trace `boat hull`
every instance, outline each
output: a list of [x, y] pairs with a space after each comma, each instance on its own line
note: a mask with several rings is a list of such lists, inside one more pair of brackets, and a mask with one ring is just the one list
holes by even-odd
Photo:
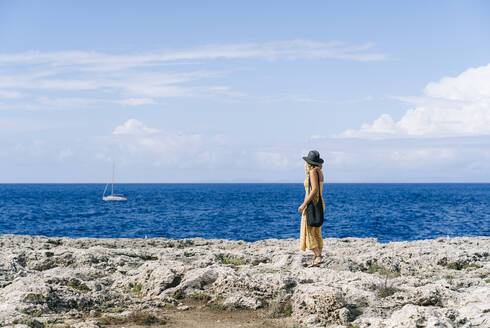
[[110, 195], [108, 196], [103, 196], [102, 200], [103, 199], [105, 201], [127, 201], [127, 198], [125, 196], [115, 195]]

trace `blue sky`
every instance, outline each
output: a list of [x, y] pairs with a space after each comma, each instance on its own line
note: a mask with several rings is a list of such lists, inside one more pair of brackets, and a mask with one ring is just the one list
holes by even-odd
[[0, 9], [0, 182], [103, 182], [110, 176], [112, 161], [116, 161], [118, 182], [301, 182], [304, 175], [302, 157], [311, 149], [318, 149], [327, 161], [325, 172], [331, 182], [387, 182], [490, 181], [490, 4], [486, 1], [413, 1], [409, 2], [309, 1], [232, 2], [228, 1], [131, 2], [127, 1], [1, 1]]

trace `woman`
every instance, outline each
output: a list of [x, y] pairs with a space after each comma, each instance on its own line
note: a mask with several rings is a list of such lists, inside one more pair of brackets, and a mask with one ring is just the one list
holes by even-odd
[[[313, 261], [307, 264], [307, 267], [318, 266], [323, 262], [322, 250], [323, 246], [323, 240], [321, 231], [321, 227], [312, 227], [307, 224], [306, 212], [306, 208], [309, 202], [313, 201], [315, 205], [319, 200], [319, 196], [323, 194], [323, 187], [324, 177], [321, 170], [324, 160], [320, 158], [319, 151], [313, 150], [308, 153], [308, 156], [304, 157], [306, 177], [304, 182], [305, 190], [305, 198], [303, 204], [298, 208], [298, 212], [302, 212], [300, 236], [300, 248], [303, 252], [307, 249], [314, 251], [315, 257]], [[309, 180], [311, 184], [310, 193], [308, 193], [309, 186], [308, 184]], [[325, 204], [322, 197], [323, 208], [325, 211]]]

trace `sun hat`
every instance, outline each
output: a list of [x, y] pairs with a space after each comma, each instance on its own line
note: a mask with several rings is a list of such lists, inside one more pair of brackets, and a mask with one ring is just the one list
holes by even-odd
[[324, 161], [324, 160], [320, 158], [320, 156], [319, 152], [315, 150], [311, 150], [308, 154], [308, 156], [301, 157], [310, 164], [315, 165], [321, 165]]

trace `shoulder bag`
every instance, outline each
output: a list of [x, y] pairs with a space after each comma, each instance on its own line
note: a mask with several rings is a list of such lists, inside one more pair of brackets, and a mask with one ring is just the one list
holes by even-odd
[[[320, 192], [320, 179], [317, 171], [318, 185], [318, 190], [319, 196], [318, 201], [315, 205], [313, 199], [309, 202], [306, 208], [306, 217], [308, 225], [314, 227], [319, 227], [323, 225], [324, 219], [324, 212], [323, 207], [322, 196]], [[308, 175], [308, 196], [310, 193], [311, 187], [310, 178]]]

